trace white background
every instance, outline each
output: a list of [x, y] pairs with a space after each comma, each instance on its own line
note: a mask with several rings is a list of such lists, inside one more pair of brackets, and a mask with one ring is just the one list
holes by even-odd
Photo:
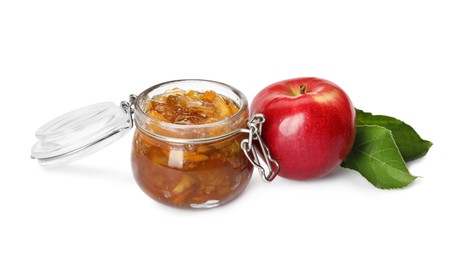
[[[223, 1], [115, 1], [17, 1], [0, 2], [0, 88], [2, 107], [0, 166], [0, 259], [338, 259], [451, 259], [452, 226], [451, 222], [452, 174], [450, 167], [451, 144], [449, 122], [452, 57], [451, 10], [446, 1], [300, 1]], [[85, 105], [106, 101], [120, 102], [152, 85], [169, 80], [185, 78], [202, 78], [222, 81], [243, 90], [250, 101], [260, 89], [276, 81], [300, 76], [315, 76], [328, 79], [338, 84], [349, 94], [355, 106], [374, 113], [395, 116], [412, 125], [422, 137], [435, 143], [427, 156], [408, 165], [413, 175], [423, 176], [407, 189], [390, 191], [376, 189], [356, 172], [338, 168], [330, 177], [308, 182], [296, 182], [278, 178], [270, 184], [263, 183], [256, 172], [245, 192], [233, 202], [212, 210], [180, 210], [161, 205], [147, 197], [134, 182], [130, 166], [131, 134], [91, 157], [61, 168], [46, 169], [30, 158], [30, 149], [35, 141], [34, 132], [40, 125], [58, 115]]]

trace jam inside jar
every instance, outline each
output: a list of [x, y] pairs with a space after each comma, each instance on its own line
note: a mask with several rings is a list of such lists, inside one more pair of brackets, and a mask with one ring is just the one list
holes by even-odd
[[[167, 205], [184, 208], [209, 208], [221, 205], [237, 197], [245, 188], [249, 182], [253, 171], [253, 166], [241, 149], [241, 141], [247, 138], [247, 133], [239, 130], [247, 127], [248, 113], [248, 105], [246, 97], [238, 90], [228, 85], [218, 82], [206, 80], [177, 80], [159, 84], [146, 90], [137, 97], [135, 105], [135, 117], [136, 127], [132, 148], [132, 168], [136, 182], [147, 195], [160, 202]], [[209, 121], [209, 114], [203, 115], [207, 120], [201, 124], [185, 124], [182, 117], [182, 123], [176, 123], [164, 119], [149, 112], [149, 104], [158, 97], [174, 90], [198, 94], [214, 92], [235, 107], [229, 117], [216, 121]], [[214, 108], [216, 114], [221, 113], [218, 108]]]

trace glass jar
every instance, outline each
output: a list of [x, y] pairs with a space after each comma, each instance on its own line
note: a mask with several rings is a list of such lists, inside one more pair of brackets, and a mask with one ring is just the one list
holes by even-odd
[[[249, 115], [247, 99], [240, 91], [228, 85], [215, 81], [190, 79], [165, 82], [147, 89], [138, 96], [130, 95], [128, 102], [124, 101], [118, 106], [110, 102], [95, 104], [78, 109], [62, 115], [48, 122], [39, 128], [36, 133], [37, 141], [32, 147], [31, 156], [43, 166], [54, 166], [63, 165], [80, 159], [104, 148], [128, 133], [136, 125], [132, 148], [132, 170], [137, 183], [147, 195], [164, 204], [182, 208], [209, 208], [221, 205], [237, 197], [249, 183], [254, 167], [266, 182], [273, 180], [277, 174], [279, 167], [278, 163], [271, 157], [270, 152], [261, 137], [262, 125], [266, 120], [263, 114]], [[190, 125], [173, 124], [157, 120], [145, 113], [148, 100], [173, 88], [203, 92], [211, 89], [236, 104], [238, 111], [229, 117], [220, 121], [206, 124]], [[262, 156], [263, 164], [260, 162], [258, 154]]]
[[[141, 188], [147, 195], [161, 203], [177, 207], [190, 208], [207, 208], [219, 206], [237, 197], [245, 188], [249, 182], [253, 171], [253, 165], [247, 158], [241, 147], [242, 140], [247, 139], [249, 134], [239, 130], [247, 128], [248, 112], [248, 103], [246, 97], [238, 90], [228, 85], [218, 82], [206, 80], [177, 80], [158, 84], [142, 92], [136, 99], [134, 113], [136, 128], [132, 148], [132, 167], [135, 180]], [[226, 119], [214, 123], [198, 125], [184, 125], [169, 123], [157, 120], [145, 113], [147, 102], [153, 97], [173, 88], [179, 88], [185, 90], [203, 91], [211, 90], [234, 101], [239, 109], [237, 113]]]

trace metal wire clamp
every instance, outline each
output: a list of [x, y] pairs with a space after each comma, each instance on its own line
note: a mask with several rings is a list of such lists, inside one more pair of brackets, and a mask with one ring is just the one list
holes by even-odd
[[[262, 177], [265, 182], [269, 182], [273, 180], [277, 175], [279, 169], [279, 165], [277, 161], [272, 158], [269, 149], [263, 141], [261, 135], [262, 129], [262, 125], [265, 121], [265, 118], [263, 114], [254, 114], [250, 119], [248, 123], [249, 133], [248, 139], [242, 140], [241, 144], [241, 148], [250, 162], [257, 168]], [[261, 164], [259, 158], [258, 154], [259, 152], [264, 161], [267, 167], [267, 172]]]
[[134, 124], [133, 116], [134, 110], [135, 109], [131, 106], [134, 106], [137, 98], [137, 96], [133, 94], [132, 93], [129, 97], [129, 101], [122, 101], [120, 104], [121, 107], [124, 111], [129, 117], [129, 121], [130, 123], [129, 127], [126, 128], [129, 129], [133, 128]]

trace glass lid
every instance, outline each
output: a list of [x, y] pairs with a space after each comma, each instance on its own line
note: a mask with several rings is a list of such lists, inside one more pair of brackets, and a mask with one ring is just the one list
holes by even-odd
[[31, 157], [37, 159], [40, 164], [44, 166], [52, 166], [66, 164], [82, 158], [99, 150], [114, 142], [129, 132], [133, 125], [131, 104], [127, 102], [122, 102], [120, 106], [116, 105], [111, 102], [106, 102], [92, 105], [75, 110], [54, 119], [40, 127], [36, 132], [37, 141], [32, 148], [31, 153]]

